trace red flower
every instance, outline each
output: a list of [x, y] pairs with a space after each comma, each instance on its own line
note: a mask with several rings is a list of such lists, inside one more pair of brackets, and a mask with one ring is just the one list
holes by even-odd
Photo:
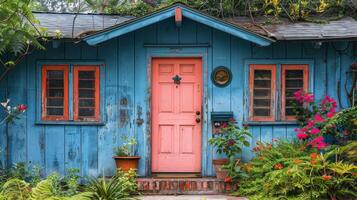
[[23, 104], [19, 104], [17, 107], [18, 111], [23, 112], [27, 109], [27, 106]]
[[226, 128], [227, 127], [227, 123], [225, 122], [223, 122], [221, 126], [221, 128]]
[[276, 164], [272, 167], [276, 170], [279, 170], [284, 168], [283, 164], [279, 163]]
[[229, 121], [229, 122], [234, 123], [235, 121], [235, 119], [234, 118], [230, 118]]
[[224, 180], [224, 182], [229, 183], [233, 182], [232, 181], [232, 178], [229, 176], [227, 176]]
[[272, 142], [276, 142], [280, 140], [278, 139], [273, 138], [272, 141]]
[[307, 134], [303, 133], [298, 133], [297, 136], [299, 140], [304, 140], [309, 136]]
[[310, 157], [312, 160], [317, 158], [318, 154], [316, 153], [312, 153], [311, 152]]
[[313, 134], [319, 134], [320, 132], [321, 131], [317, 128], [312, 128], [314, 129], [310, 130], [310, 133]]
[[323, 175], [322, 177], [324, 181], [327, 181], [331, 179], [333, 177], [329, 175]]
[[226, 144], [228, 144], [226, 145], [230, 147], [236, 144], [236, 141], [233, 139], [229, 139]]

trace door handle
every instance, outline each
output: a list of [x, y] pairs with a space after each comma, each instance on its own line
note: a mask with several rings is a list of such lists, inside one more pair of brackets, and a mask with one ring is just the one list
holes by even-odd
[[200, 123], [201, 121], [201, 115], [200, 117], [201, 113], [200, 111], [196, 111], [196, 121], [195, 119], [196, 123]]

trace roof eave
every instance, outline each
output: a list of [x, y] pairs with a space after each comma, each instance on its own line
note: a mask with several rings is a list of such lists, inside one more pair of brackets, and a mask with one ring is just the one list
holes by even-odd
[[182, 15], [185, 17], [203, 24], [230, 34], [234, 36], [238, 37], [262, 46], [269, 46], [274, 40], [249, 31], [245, 29], [229, 23], [224, 21], [202, 13], [192, 9], [182, 4], [175, 4], [166, 8], [140, 18], [134, 19], [120, 25], [109, 28], [98, 32], [83, 38], [89, 45], [95, 45], [100, 43], [136, 30], [169, 18], [175, 16], [175, 8], [180, 7], [182, 10]]

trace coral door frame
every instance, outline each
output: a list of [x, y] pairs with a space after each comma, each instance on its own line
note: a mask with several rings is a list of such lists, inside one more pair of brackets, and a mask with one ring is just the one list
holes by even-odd
[[207, 151], [208, 137], [208, 127], [209, 117], [207, 105], [208, 86], [209, 77], [207, 72], [211, 64], [208, 58], [208, 47], [177, 47], [173, 48], [161, 47], [147, 47], [146, 49], [147, 77], [147, 85], [148, 83], [147, 92], [147, 104], [148, 112], [147, 114], [149, 117], [147, 121], [146, 141], [147, 145], [146, 147], [147, 155], [145, 162], [146, 166], [145, 172], [148, 176], [152, 176], [152, 111], [151, 113], [152, 105], [152, 62], [153, 58], [201, 58], [202, 62], [201, 71], [202, 69], [202, 75], [201, 79], [202, 87], [202, 98], [201, 133], [201, 175], [204, 176], [209, 173], [206, 168], [208, 162], [206, 158]]

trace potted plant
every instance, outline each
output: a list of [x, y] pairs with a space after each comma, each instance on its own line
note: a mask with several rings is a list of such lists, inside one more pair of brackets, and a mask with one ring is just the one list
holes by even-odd
[[137, 143], [135, 139], [136, 138], [130, 138], [126, 136], [123, 137], [124, 143], [120, 146], [116, 148], [115, 149], [115, 156], [112, 157], [115, 161], [117, 169], [121, 169], [122, 171], [127, 172], [131, 169], [138, 169], [138, 162], [140, 158], [136, 153], [136, 147]]
[[223, 122], [209, 141], [209, 144], [213, 146], [216, 150], [216, 152], [220, 154], [224, 154], [227, 158], [219, 159], [213, 159], [213, 163], [217, 178], [221, 180], [225, 180], [227, 176], [227, 169], [232, 169], [229, 166], [235, 165], [236, 161], [235, 154], [242, 153], [242, 145], [249, 147], [250, 145], [246, 138], [251, 137], [247, 127], [239, 128], [236, 124], [235, 119], [230, 119], [229, 122]]

